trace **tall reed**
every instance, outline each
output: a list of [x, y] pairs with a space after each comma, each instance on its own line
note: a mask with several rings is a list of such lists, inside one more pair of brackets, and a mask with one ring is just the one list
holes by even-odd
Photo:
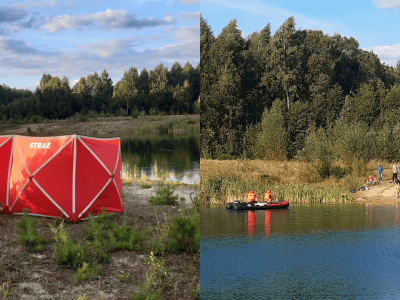
[[205, 175], [201, 177], [200, 190], [200, 195], [202, 203], [218, 203], [222, 204], [235, 198], [240, 200], [244, 199], [245, 195], [252, 189], [260, 200], [264, 198], [264, 194], [267, 190], [271, 190], [275, 199], [284, 200], [301, 203], [325, 203], [348, 202], [353, 201], [351, 194], [347, 193], [344, 188], [328, 187], [317, 187], [312, 185], [298, 184], [273, 184], [261, 179], [255, 179], [245, 180], [235, 176], [225, 175], [218, 173], [214, 176]]

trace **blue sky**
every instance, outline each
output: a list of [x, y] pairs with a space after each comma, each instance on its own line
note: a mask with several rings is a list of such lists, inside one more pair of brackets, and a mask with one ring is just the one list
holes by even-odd
[[373, 50], [380, 58], [382, 62], [394, 66], [400, 58], [400, 0], [328, 0], [324, 1], [310, 0], [250, 0], [246, 1], [236, 0], [201, 0], [201, 13], [211, 27], [216, 37], [229, 22], [229, 21], [236, 18], [238, 22], [238, 28], [242, 31], [242, 35], [246, 36], [255, 31], [259, 31], [270, 22], [272, 34], [279, 28], [288, 17], [295, 16], [296, 29], [318, 29], [329, 35], [337, 33], [348, 37], [353, 36], [359, 43], [361, 48], [369, 51]]
[[11, 87], [34, 89], [44, 73], [69, 78], [71, 88], [79, 78], [107, 69], [115, 85], [127, 69], [134, 66], [140, 71], [144, 68], [150, 70], [161, 63], [170, 68], [176, 60], [183, 65], [188, 61], [195, 67], [199, 62], [199, 32], [200, 0], [132, 0], [128, 1], [108, 0], [23, 0], [19, 1], [3, 0], [0, 3], [0, 84], [5, 84]]

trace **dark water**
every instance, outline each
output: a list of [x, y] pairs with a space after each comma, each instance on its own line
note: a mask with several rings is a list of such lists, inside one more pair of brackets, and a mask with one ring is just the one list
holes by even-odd
[[121, 136], [121, 148], [122, 156], [121, 156], [123, 175], [126, 178], [147, 175], [153, 180], [155, 176], [155, 163], [157, 163], [158, 173], [158, 178], [163, 178], [169, 180], [190, 183], [198, 182], [200, 178], [200, 142], [199, 133], [192, 133], [188, 134], [138, 134]]
[[227, 211], [223, 208], [202, 208], [201, 215], [201, 299], [384, 299], [400, 299], [400, 207], [398, 203], [382, 205], [355, 204], [297, 205], [292, 204], [288, 210], [245, 212]]

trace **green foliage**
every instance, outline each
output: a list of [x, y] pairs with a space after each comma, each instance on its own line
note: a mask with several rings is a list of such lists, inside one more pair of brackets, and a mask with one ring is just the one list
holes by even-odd
[[36, 229], [34, 228], [37, 224], [40, 221], [27, 216], [28, 210], [24, 208], [24, 216], [20, 220], [16, 222], [16, 226], [20, 229], [17, 230], [19, 242], [27, 248], [31, 252], [40, 252], [46, 249], [44, 244], [47, 243], [47, 239], [37, 233]]
[[89, 224], [85, 230], [84, 233], [85, 238], [91, 240], [101, 240], [107, 237], [107, 235], [106, 230], [111, 228], [112, 227], [111, 220], [114, 216], [105, 212], [105, 208], [102, 208], [102, 213], [95, 218], [96, 217], [90, 217]]
[[127, 249], [132, 251], [133, 250], [138, 251], [136, 250], [141, 250], [141, 245], [145, 238], [146, 230], [139, 230], [137, 226], [131, 227], [126, 224], [126, 217], [124, 220], [124, 224], [120, 226], [116, 225], [117, 224], [112, 224], [112, 231], [110, 231], [108, 235], [111, 245], [114, 250], [123, 250]]
[[73, 275], [74, 282], [75, 281], [79, 281], [88, 279], [88, 278], [97, 276], [102, 274], [102, 268], [103, 267], [94, 265], [93, 267], [89, 267], [89, 264], [84, 262], [82, 265], [82, 267], [78, 269], [77, 273]]
[[281, 160], [287, 157], [287, 150], [289, 139], [286, 129], [285, 124], [284, 115], [284, 111], [285, 107], [283, 101], [275, 101], [271, 110], [265, 110], [262, 119], [260, 132], [257, 137], [256, 146], [256, 156], [262, 159]]
[[347, 175], [351, 173], [351, 170], [348, 169], [343, 167], [337, 166], [333, 166], [330, 171], [333, 176], [338, 179], [340, 179]]
[[398, 69], [381, 63], [376, 54], [362, 50], [356, 40], [339, 35], [329, 36], [318, 30], [297, 30], [294, 18], [290, 16], [271, 37], [271, 28], [269, 24], [259, 32], [250, 33], [244, 41], [235, 19], [228, 23], [216, 37], [207, 21], [201, 16], [200, 22], [201, 106], [201, 157], [215, 159], [227, 154], [234, 158], [240, 157], [283, 160], [295, 158], [304, 147], [310, 128], [329, 130], [335, 127], [334, 133], [326, 133], [331, 143], [327, 149], [333, 157], [319, 161], [316, 167], [322, 176], [328, 176], [332, 171], [332, 160], [340, 160], [345, 163], [347, 168], [353, 168], [351, 161], [357, 159], [367, 162], [371, 159], [398, 159], [400, 155], [394, 149], [399, 144], [393, 142], [393, 132], [397, 125], [400, 106], [397, 100], [400, 92], [400, 79]]
[[151, 182], [147, 183], [149, 182], [141, 182], [140, 181], [139, 186], [144, 189], [148, 189], [152, 187], [153, 184]]
[[64, 242], [57, 243], [56, 248], [56, 259], [58, 264], [76, 266], [82, 265], [87, 259], [88, 250], [87, 247], [82, 246], [78, 243], [68, 240]]
[[131, 276], [129, 275], [131, 274], [126, 274], [128, 275], [119, 275], [118, 278], [119, 282], [125, 283], [129, 281]]
[[234, 159], [230, 154], [222, 153], [218, 155], [217, 158], [219, 160], [232, 160]]
[[200, 213], [196, 213], [187, 215], [184, 214], [184, 210], [182, 210], [179, 217], [172, 217], [168, 235], [170, 239], [167, 245], [167, 250], [172, 253], [191, 252], [200, 252]]
[[157, 224], [155, 228], [156, 229], [156, 233], [155, 240], [152, 246], [152, 253], [157, 256], [159, 255], [163, 255], [165, 254], [168, 235], [169, 230], [169, 226], [167, 218], [164, 212], [164, 216], [165, 221], [162, 225], [159, 219], [156, 211], [154, 211], [157, 222]]
[[162, 259], [157, 259], [152, 252], [145, 262], [149, 265], [149, 272], [145, 276], [143, 283], [139, 287], [139, 293], [133, 294], [130, 299], [133, 300], [137, 300], [141, 299], [146, 300], [155, 300], [161, 298], [161, 292], [162, 288], [161, 284], [161, 280], [167, 276], [168, 270], [165, 265], [165, 261]]
[[174, 189], [169, 187], [168, 185], [164, 185], [160, 182], [156, 191], [157, 196], [156, 197], [152, 197], [149, 201], [150, 203], [158, 205], [176, 205], [178, 204], [177, 199], [180, 197], [176, 196], [172, 196], [175, 191]]
[[360, 182], [358, 178], [356, 176], [349, 174], [347, 175], [345, 175], [344, 178], [346, 185], [347, 190], [349, 191], [354, 190], [358, 190], [358, 189], [362, 184], [364, 182]]

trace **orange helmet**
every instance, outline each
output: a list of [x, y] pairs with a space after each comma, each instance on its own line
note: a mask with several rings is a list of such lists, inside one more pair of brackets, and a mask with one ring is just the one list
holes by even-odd
[[254, 194], [254, 193], [253, 189], [252, 191], [249, 192], [253, 194]]
[[271, 194], [272, 193], [271, 190], [268, 190], [267, 193]]

